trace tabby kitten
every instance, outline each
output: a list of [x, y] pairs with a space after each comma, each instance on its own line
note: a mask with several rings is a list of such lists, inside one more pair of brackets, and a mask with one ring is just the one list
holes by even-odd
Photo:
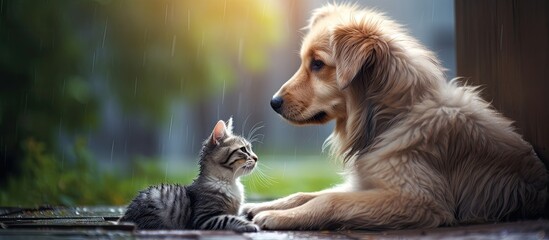
[[245, 139], [232, 133], [232, 118], [226, 123], [221, 120], [216, 124], [210, 136], [203, 144], [199, 161], [200, 169], [198, 177], [189, 186], [169, 185], [152, 186], [145, 190], [141, 191], [128, 207], [123, 217], [119, 221], [136, 223], [138, 229], [191, 229], [214, 230], [233, 230], [239, 232], [254, 232], [259, 230], [258, 226], [241, 217], [237, 216], [240, 206], [244, 199], [243, 187], [238, 178], [252, 171], [258, 159], [251, 148], [251, 144]]

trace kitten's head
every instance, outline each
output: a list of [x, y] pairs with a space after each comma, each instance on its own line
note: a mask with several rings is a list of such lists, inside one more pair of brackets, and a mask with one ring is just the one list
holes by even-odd
[[209, 138], [204, 142], [201, 153], [200, 160], [201, 174], [213, 174], [225, 179], [234, 179], [243, 175], [249, 174], [254, 168], [258, 159], [257, 155], [252, 150], [251, 142], [240, 136], [232, 134], [232, 117], [226, 122], [219, 120], [215, 126]]

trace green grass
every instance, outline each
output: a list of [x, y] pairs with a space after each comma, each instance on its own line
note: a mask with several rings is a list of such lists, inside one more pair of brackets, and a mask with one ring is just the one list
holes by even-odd
[[247, 196], [251, 199], [274, 198], [288, 195], [297, 192], [308, 192], [321, 190], [342, 182], [338, 173], [340, 169], [335, 162], [329, 160], [319, 154], [318, 156], [268, 156], [262, 157], [262, 162], [260, 162], [258, 168], [250, 176], [244, 177], [242, 181], [246, 188]]
[[[39, 205], [64, 205], [68, 206], [83, 205], [125, 205], [136, 195], [138, 191], [152, 185], [163, 183], [172, 183], [189, 184], [197, 176], [198, 168], [195, 158], [191, 161], [162, 161], [158, 159], [141, 158], [135, 159], [129, 167], [117, 167], [106, 169], [101, 168], [88, 151], [83, 141], [77, 141], [74, 149], [75, 161], [63, 162], [54, 154], [48, 152], [42, 143], [30, 140], [25, 143], [26, 156], [23, 160], [22, 165], [23, 171], [18, 175], [10, 176], [7, 185], [0, 188], [0, 206], [14, 206], [31, 207]], [[336, 163], [319, 154], [318, 156], [266, 156], [262, 155], [257, 168], [248, 176], [242, 177], [242, 182], [245, 186], [247, 198], [254, 201], [276, 198], [297, 192], [317, 191], [334, 185], [341, 182], [340, 178], [337, 173], [340, 169]]]
[[[262, 156], [255, 170], [249, 175], [242, 177], [241, 180], [245, 187], [247, 198], [254, 200], [271, 199], [297, 192], [302, 192], [317, 191], [334, 185], [341, 182], [339, 174], [339, 168], [335, 162], [329, 160], [324, 156]], [[133, 187], [145, 187], [152, 184], [156, 184], [165, 182], [187, 184], [191, 182], [198, 173], [197, 165], [188, 161], [176, 163], [172, 162], [153, 163], [150, 161], [140, 161], [148, 167], [143, 166], [138, 169], [157, 169], [152, 171], [139, 173], [139, 178], [133, 177]]]
[[[304, 192], [317, 191], [334, 185], [340, 183], [339, 168], [336, 163], [319, 154], [319, 156], [266, 156], [262, 155], [257, 167], [250, 175], [242, 177], [241, 181], [244, 185], [248, 199], [255, 200], [270, 199], [288, 195], [297, 192]], [[196, 169], [195, 164], [184, 164], [168, 163], [167, 168], [164, 162], [162, 168], [170, 169], [164, 176], [168, 182], [189, 183], [196, 175], [198, 170]], [[154, 184], [164, 181], [156, 177], [156, 182], [148, 180], [149, 184]], [[139, 184], [143, 183], [143, 179], [141, 179]]]

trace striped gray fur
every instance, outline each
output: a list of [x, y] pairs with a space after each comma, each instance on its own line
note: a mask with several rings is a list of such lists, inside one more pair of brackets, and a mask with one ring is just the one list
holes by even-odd
[[198, 177], [190, 185], [186, 186], [175, 184], [164, 184], [150, 187], [140, 192], [129, 205], [124, 215], [119, 221], [135, 223], [138, 229], [191, 229], [214, 230], [231, 230], [239, 232], [251, 232], [258, 231], [259, 227], [246, 219], [237, 215], [244, 199], [243, 187], [239, 180], [240, 176], [248, 174], [253, 170], [258, 158], [252, 150], [250, 142], [243, 138], [232, 133], [232, 118], [226, 123], [220, 120], [214, 128], [211, 135], [203, 144], [199, 161], [200, 169]]

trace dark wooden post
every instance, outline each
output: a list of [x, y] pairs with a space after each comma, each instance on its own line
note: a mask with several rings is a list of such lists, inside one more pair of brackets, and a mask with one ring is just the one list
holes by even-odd
[[468, 83], [482, 86], [483, 97], [488, 101], [492, 101], [493, 105], [507, 117], [513, 119], [518, 130], [532, 145], [542, 160], [549, 166], [549, 1], [545, 0], [455, 0], [457, 48], [457, 75], [466, 78]]

